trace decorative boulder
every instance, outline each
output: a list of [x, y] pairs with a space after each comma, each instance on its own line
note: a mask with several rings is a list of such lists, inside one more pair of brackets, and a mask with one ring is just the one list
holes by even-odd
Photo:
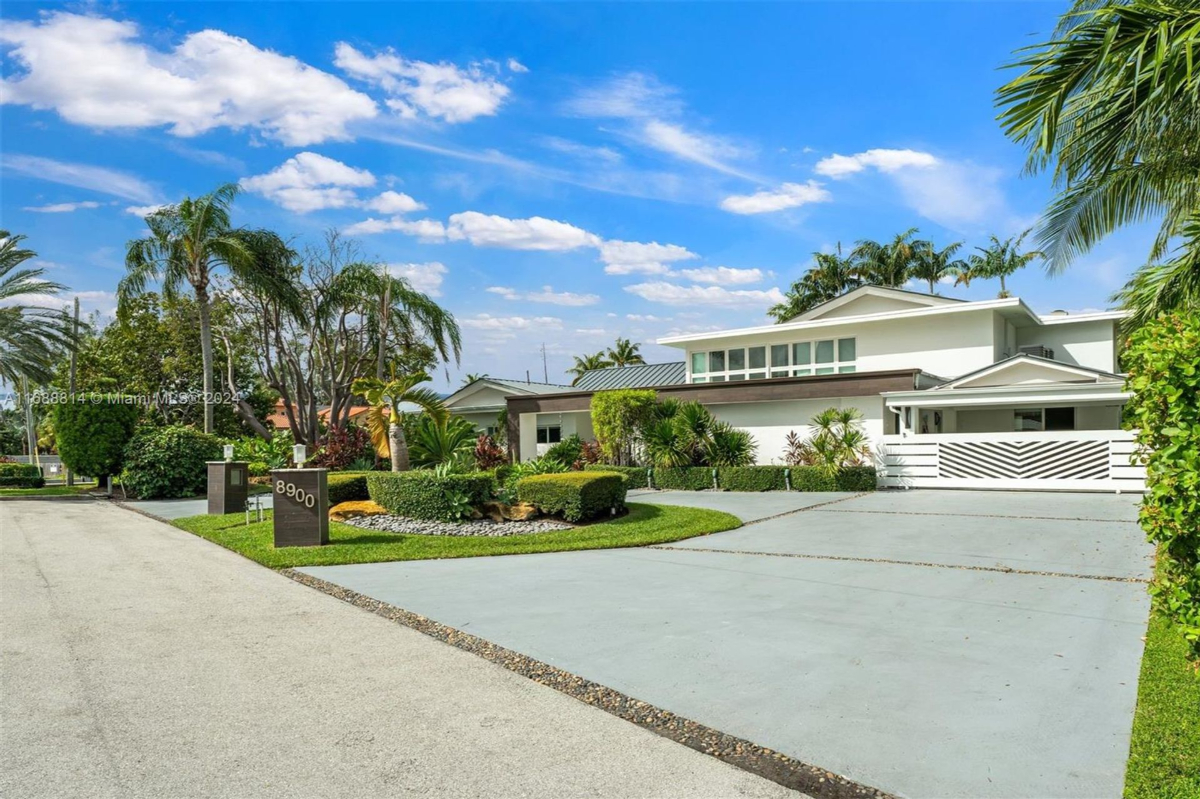
[[390, 512], [373, 501], [347, 501], [336, 505], [329, 510], [329, 520], [337, 522], [342, 522], [352, 518], [380, 515], [386, 515]]
[[518, 503], [510, 505], [499, 502], [492, 501], [482, 504], [482, 515], [496, 522], [513, 521], [523, 521], [537, 518], [540, 514], [536, 507], [529, 503]]

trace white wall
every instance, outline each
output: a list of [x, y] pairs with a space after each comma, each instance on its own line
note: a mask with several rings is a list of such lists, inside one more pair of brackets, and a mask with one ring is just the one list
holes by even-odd
[[1076, 430], [1111, 430], [1120, 428], [1121, 420], [1121, 406], [1117, 405], [1109, 406], [1081, 406], [1076, 408]]
[[[561, 438], [565, 439], [573, 434], [579, 435], [581, 439], [587, 441], [594, 440], [590, 415], [590, 411], [530, 414], [522, 414], [521, 420], [522, 428], [522, 460], [530, 460], [545, 453], [553, 444], [536, 444], [536, 428], [540, 426], [548, 426], [559, 425], [561, 429]], [[531, 417], [534, 421], [532, 425], [534, 429], [533, 437], [534, 447], [527, 450], [525, 446], [524, 426], [526, 422], [526, 417]]]
[[475, 413], [461, 413], [455, 414], [465, 419], [473, 424], [480, 432], [484, 432], [487, 428], [496, 426], [497, 412], [477, 412]]
[[991, 408], [987, 409], [958, 409], [956, 416], [956, 432], [961, 433], [990, 432], [1009, 432], [1014, 430], [1014, 410], [1010, 408]]
[[1022, 328], [1017, 331], [1017, 343], [1019, 347], [1042, 345], [1054, 350], [1054, 359], [1065, 363], [1083, 366], [1110, 372], [1116, 372], [1115, 322], [1110, 319], [1096, 321], [1047, 325], [1038, 327]]
[[811, 433], [809, 419], [829, 407], [856, 407], [862, 412], [864, 426], [874, 450], [884, 431], [883, 420], [884, 409], [882, 398], [878, 396], [868, 396], [837, 399], [805, 400], [747, 403], [714, 404], [707, 406], [714, 416], [750, 433], [757, 444], [757, 463], [763, 465], [783, 463], [785, 440], [789, 432], [794, 431], [803, 439]]

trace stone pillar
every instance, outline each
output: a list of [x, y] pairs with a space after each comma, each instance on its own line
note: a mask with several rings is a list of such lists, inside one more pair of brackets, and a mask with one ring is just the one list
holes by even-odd
[[248, 491], [248, 463], [233, 461], [207, 462], [207, 493], [208, 505], [207, 514], [212, 515], [221, 515], [242, 512], [245, 508]]

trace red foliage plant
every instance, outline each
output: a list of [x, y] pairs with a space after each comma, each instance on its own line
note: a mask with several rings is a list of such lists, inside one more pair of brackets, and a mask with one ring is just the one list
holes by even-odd
[[508, 456], [505, 450], [499, 446], [490, 435], [483, 433], [478, 436], [474, 452], [476, 468], [481, 471], [489, 470], [508, 463]]
[[595, 464], [601, 461], [603, 454], [600, 444], [596, 441], [582, 441], [579, 456], [572, 466], [573, 470], [583, 470], [586, 465]]
[[321, 441], [318, 451], [311, 460], [315, 466], [332, 470], [344, 470], [361, 457], [373, 455], [374, 451], [372, 447], [368, 430], [352, 425], [345, 427], [337, 426], [331, 427]]

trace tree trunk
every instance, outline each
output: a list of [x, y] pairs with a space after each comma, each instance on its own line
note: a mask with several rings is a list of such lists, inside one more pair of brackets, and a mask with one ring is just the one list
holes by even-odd
[[[78, 341], [80, 314], [80, 304], [77, 296], [74, 300], [74, 309], [71, 346], [69, 361], [69, 391], [72, 401], [76, 390], [76, 376], [77, 370], [76, 355], [78, 347]], [[75, 483], [75, 475], [72, 469], [65, 468], [66, 480], [67, 485], [73, 487]]]
[[389, 424], [389, 446], [391, 461], [391, 471], [396, 472], [408, 471], [410, 467], [408, 451], [402, 425], [397, 421]]
[[380, 307], [379, 336], [376, 369], [376, 379], [384, 381], [384, 373], [386, 349], [387, 330], [390, 312], [390, 300], [391, 284], [389, 279], [385, 287]]
[[214, 425], [213, 392], [213, 359], [211, 335], [210, 302], [207, 290], [197, 290], [197, 299], [199, 307], [203, 378], [204, 406], [204, 433], [212, 434]]

